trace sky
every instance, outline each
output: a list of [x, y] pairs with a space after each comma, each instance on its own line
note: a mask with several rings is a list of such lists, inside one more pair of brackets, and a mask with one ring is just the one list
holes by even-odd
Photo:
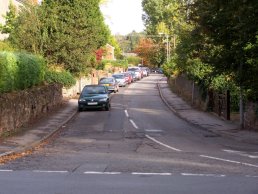
[[104, 15], [106, 24], [110, 27], [111, 33], [114, 35], [118, 34], [123, 35], [125, 35], [133, 31], [140, 32], [144, 30], [144, 26], [142, 20], [142, 13], [143, 13], [141, 4], [141, 0], [109, 0], [106, 4], [101, 6], [101, 8], [103, 15]]

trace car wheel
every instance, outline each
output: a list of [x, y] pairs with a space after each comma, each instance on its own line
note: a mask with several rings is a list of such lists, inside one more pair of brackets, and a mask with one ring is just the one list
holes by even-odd
[[111, 107], [109, 103], [107, 106], [106, 104], [105, 111], [109, 111]]
[[82, 112], [84, 110], [82, 108], [78, 107], [78, 112]]

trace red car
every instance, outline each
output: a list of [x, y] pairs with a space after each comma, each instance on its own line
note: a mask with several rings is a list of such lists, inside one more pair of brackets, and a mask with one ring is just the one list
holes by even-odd
[[126, 81], [128, 84], [132, 83], [133, 81], [132, 75], [128, 72], [124, 72], [123, 74], [125, 75]]

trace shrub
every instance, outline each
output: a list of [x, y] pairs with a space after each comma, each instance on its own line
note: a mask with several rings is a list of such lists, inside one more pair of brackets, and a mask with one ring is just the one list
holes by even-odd
[[16, 83], [15, 83], [18, 69], [17, 64], [17, 58], [15, 54], [14, 53], [6, 52], [0, 52], [0, 92], [7, 92], [12, 91], [16, 89]]
[[8, 92], [16, 90], [22, 90], [39, 84], [43, 82], [44, 80], [44, 76], [46, 68], [46, 64], [45, 60], [41, 57], [25, 53], [2, 52], [0, 52], [0, 92]]
[[70, 72], [66, 71], [63, 70], [63, 71], [48, 70], [45, 75], [45, 81], [48, 83], [59, 83], [63, 85], [63, 86], [68, 88], [74, 85], [75, 85], [76, 81], [75, 79]]
[[15, 49], [13, 48], [12, 47], [9, 43], [4, 41], [0, 41], [0, 51], [12, 51]]
[[44, 77], [46, 69], [46, 64], [45, 60], [41, 57], [36, 56], [34, 55], [23, 53], [18, 53], [17, 56], [18, 71], [17, 72], [17, 87], [18, 89], [22, 89], [29, 88], [35, 85], [38, 85], [44, 81]]

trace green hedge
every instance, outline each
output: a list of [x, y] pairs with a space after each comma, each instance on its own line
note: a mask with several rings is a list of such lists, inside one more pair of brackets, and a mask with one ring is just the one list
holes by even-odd
[[8, 92], [16, 90], [22, 90], [26, 88], [28, 88], [41, 83], [44, 81], [44, 76], [46, 69], [46, 64], [45, 60], [41, 57], [25, 53], [2, 52], [0, 52], [0, 92]]
[[62, 72], [48, 70], [46, 73], [45, 77], [45, 81], [49, 83], [61, 83], [63, 86], [68, 88], [74, 85], [75, 85], [76, 81], [70, 72], [64, 71], [60, 71]]

